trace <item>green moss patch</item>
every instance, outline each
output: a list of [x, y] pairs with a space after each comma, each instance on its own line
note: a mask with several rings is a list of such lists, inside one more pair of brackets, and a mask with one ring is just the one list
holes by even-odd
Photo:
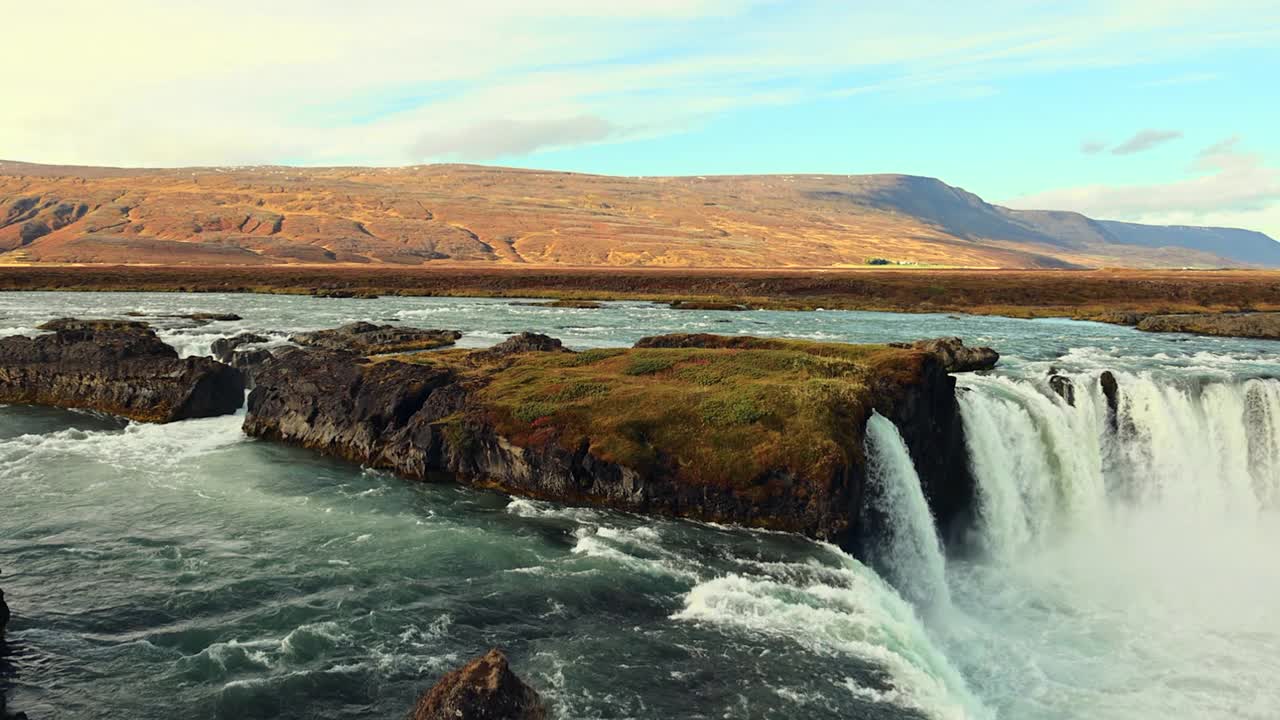
[[861, 421], [874, 403], [874, 382], [882, 377], [909, 379], [918, 373], [920, 353], [881, 346], [836, 345], [784, 340], [763, 340], [734, 347], [663, 347], [592, 351], [575, 354], [526, 353], [487, 377], [474, 412], [484, 412], [502, 434], [517, 444], [557, 443], [569, 450], [585, 446], [597, 457], [645, 472], [665, 470], [688, 482], [737, 487], [759, 493], [796, 492], [795, 488], [754, 487], [764, 478], [784, 476], [824, 482], [861, 452]]

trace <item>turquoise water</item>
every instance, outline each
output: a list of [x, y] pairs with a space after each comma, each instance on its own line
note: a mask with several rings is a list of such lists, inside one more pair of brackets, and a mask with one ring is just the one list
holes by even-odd
[[[992, 519], [979, 530], [990, 552], [945, 561], [950, 604], [940, 613], [915, 608], [869, 568], [833, 547], [790, 536], [538, 503], [444, 485], [416, 484], [241, 435], [237, 416], [150, 427], [60, 410], [0, 406], [0, 569], [15, 619], [11, 628], [11, 706], [36, 718], [399, 718], [440, 674], [492, 646], [503, 647], [560, 718], [1014, 718], [1277, 717], [1280, 699], [1272, 680], [1280, 670], [1280, 567], [1271, 560], [1280, 539], [1270, 481], [1280, 482], [1267, 442], [1280, 446], [1280, 421], [1269, 425], [1278, 343], [1146, 334], [1115, 326], [1065, 321], [845, 312], [689, 312], [641, 303], [612, 303], [600, 311], [525, 307], [507, 300], [394, 298], [367, 301], [240, 295], [0, 293], [0, 335], [28, 333], [49, 317], [234, 311], [246, 319], [198, 327], [176, 320], [157, 321], [162, 336], [185, 354], [203, 354], [215, 338], [253, 329], [282, 343], [289, 332], [364, 320], [463, 330], [463, 346], [484, 346], [522, 329], [546, 332], [577, 348], [620, 345], [661, 332], [719, 332], [864, 342], [958, 335], [1006, 354], [996, 376], [967, 379], [966, 418], [990, 465], [979, 468]], [[1044, 394], [1043, 377], [1050, 366], [1075, 376], [1083, 388], [1102, 368], [1120, 371], [1135, 435], [1121, 443], [1101, 436], [1092, 397], [1070, 411]]]

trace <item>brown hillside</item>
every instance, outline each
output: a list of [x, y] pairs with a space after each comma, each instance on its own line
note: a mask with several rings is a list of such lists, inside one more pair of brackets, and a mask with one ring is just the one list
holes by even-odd
[[158, 170], [58, 167], [0, 161], [0, 263], [116, 263], [178, 265], [374, 264], [417, 265], [439, 261], [500, 265], [800, 268], [865, 266], [872, 258], [925, 266], [1039, 268], [1094, 266], [1229, 266], [1243, 264], [1203, 250], [1116, 244], [1081, 215], [1061, 218], [1008, 211], [934, 179], [895, 175], [853, 176], [802, 175], [629, 178], [473, 166], [441, 165], [400, 168], [197, 168]]

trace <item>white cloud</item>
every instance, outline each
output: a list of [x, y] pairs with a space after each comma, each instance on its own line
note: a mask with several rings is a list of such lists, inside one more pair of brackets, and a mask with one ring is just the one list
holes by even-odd
[[499, 157], [525, 155], [541, 149], [560, 147], [601, 141], [617, 133], [619, 128], [603, 118], [593, 115], [579, 115], [571, 117], [528, 122], [518, 118], [500, 118], [460, 129], [425, 133], [412, 148], [412, 155], [430, 158], [447, 158], [485, 160]]
[[1183, 132], [1174, 130], [1164, 130], [1146, 129], [1139, 132], [1111, 150], [1112, 155], [1127, 155], [1140, 153], [1166, 143], [1183, 137]]
[[[1280, 8], [1259, 0], [1157, 2], [1133, 0], [1066, 6], [995, 0], [982, 12], [920, 0], [903, 0], [891, 13], [876, 4], [766, 0], [477, 0], [471, 3], [383, 0], [374, 12], [361, 4], [331, 0], [222, 0], [217, 3], [150, 0], [63, 0], [57, 3], [18, 3], [4, 12], [8, 32], [3, 48], [24, 67], [6, 77], [4, 112], [0, 113], [0, 157], [47, 162], [137, 165], [210, 164], [260, 162], [400, 164], [433, 158], [484, 159], [570, 143], [607, 142], [628, 136], [678, 130], [739, 106], [797, 101], [830, 95], [837, 76], [866, 75], [868, 81], [845, 92], [945, 93], [964, 98], [991, 92], [1001, 78], [1063, 69], [1153, 62], [1205, 47], [1274, 44], [1280, 37]], [[418, 103], [392, 102], [405, 96], [426, 98]], [[1242, 16], [1257, 30], [1238, 31]]]
[[1166, 224], [1204, 224], [1256, 228], [1280, 240], [1280, 169], [1268, 165], [1260, 154], [1239, 150], [1240, 138], [1232, 137], [1204, 148], [1195, 159], [1190, 177], [1167, 183], [1140, 185], [1112, 185], [1100, 184], [1052, 190], [1016, 198], [1005, 204], [1015, 208], [1075, 210], [1095, 218]]

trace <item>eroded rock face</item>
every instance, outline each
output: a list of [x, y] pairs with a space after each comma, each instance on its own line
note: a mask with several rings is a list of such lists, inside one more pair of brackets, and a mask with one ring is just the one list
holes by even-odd
[[179, 358], [177, 352], [158, 338], [146, 324], [127, 321], [60, 319], [43, 326], [55, 332], [33, 338], [16, 336], [0, 339], [0, 402], [91, 409], [144, 422], [166, 422], [234, 413], [244, 403], [244, 379], [238, 370], [208, 358]]
[[431, 349], [453, 345], [461, 336], [460, 331], [423, 329], [390, 325], [376, 325], [366, 322], [355, 322], [336, 329], [294, 334], [289, 340], [300, 345], [367, 355], [396, 353]]
[[446, 675], [433, 687], [420, 697], [409, 720], [543, 720], [547, 717], [546, 710], [538, 693], [523, 682], [510, 668], [507, 658], [497, 648]]
[[966, 347], [962, 339], [957, 337], [948, 337], [916, 341], [912, 343], [891, 343], [891, 347], [911, 348], [927, 351], [940, 358], [947, 372], [959, 372], [988, 370], [993, 368], [999, 360], [999, 353], [988, 347]]
[[[609, 446], [609, 438], [596, 431], [590, 441], [571, 440], [540, 420], [514, 436], [498, 432], [498, 412], [486, 405], [488, 388], [506, 371], [522, 372], [541, 355], [559, 349], [559, 341], [543, 336], [525, 336], [512, 340], [508, 355], [480, 362], [490, 351], [480, 351], [443, 362], [372, 361], [351, 353], [309, 348], [285, 350], [259, 374], [243, 428], [248, 435], [297, 444], [415, 479], [431, 479], [442, 473], [462, 483], [527, 497], [792, 531], [844, 544], [855, 542], [865, 474], [861, 430], [874, 409], [895, 422], [907, 443], [938, 521], [945, 534], [967, 516], [973, 493], [954, 381], [936, 354], [918, 350], [879, 352], [892, 356], [892, 370], [856, 386], [858, 397], [829, 396], [835, 439], [844, 444], [843, 459], [820, 477], [805, 476], [800, 467], [770, 466], [737, 484], [691, 480], [682, 464], [646, 439], [642, 429], [626, 440], [650, 448], [647, 461], [628, 464], [592, 448]], [[771, 349], [788, 341], [721, 336], [672, 336], [645, 339], [642, 346]], [[610, 408], [624, 414], [629, 410], [622, 404]], [[773, 431], [761, 425], [762, 438]]]

